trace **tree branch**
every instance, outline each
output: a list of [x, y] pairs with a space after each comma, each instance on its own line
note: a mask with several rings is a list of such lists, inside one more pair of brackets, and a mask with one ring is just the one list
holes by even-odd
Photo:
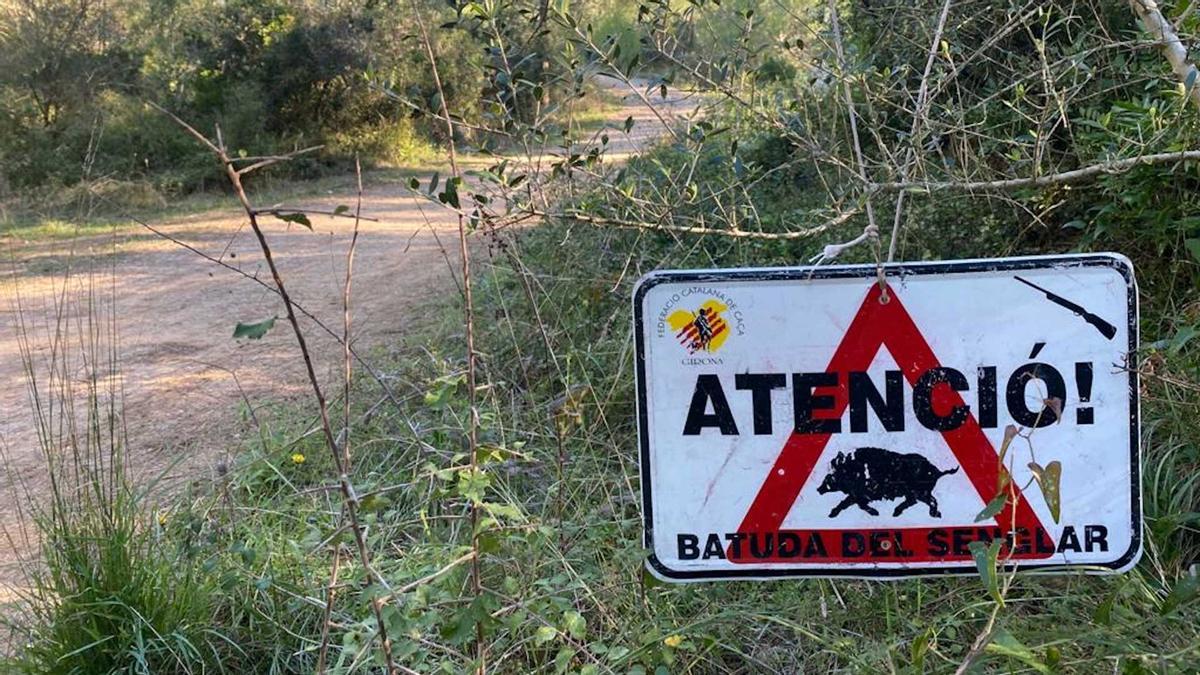
[[[900, 182], [908, 180], [909, 172], [917, 158], [917, 150], [920, 145], [919, 135], [922, 131], [921, 126], [925, 120], [929, 98], [928, 82], [941, 40], [952, 0], [945, 0], [933, 35], [919, 86], [915, 110], [908, 139], [908, 147], [904, 161], [900, 168]], [[894, 221], [888, 247], [887, 263], [893, 262], [896, 254], [899, 234], [902, 224], [903, 205], [906, 192], [901, 191], [897, 194], [893, 217]]]
[[734, 229], [721, 229], [699, 226], [689, 226], [630, 220], [589, 215], [574, 211], [554, 212], [530, 211], [529, 215], [536, 217], [566, 219], [597, 225], [607, 225], [621, 228], [647, 230], [658, 230], [700, 235], [712, 235], [737, 238], [776, 240], [791, 240], [812, 236], [844, 223], [862, 211], [862, 206], [856, 205], [824, 223], [800, 230], [781, 232], [765, 232]]
[[1195, 105], [1200, 109], [1200, 80], [1196, 66], [1188, 61], [1188, 52], [1172, 25], [1161, 13], [1156, 0], [1129, 0], [1131, 6], [1145, 27], [1155, 39], [1161, 43], [1162, 52], [1181, 82], [1188, 89], [1187, 94]]
[[254, 209], [254, 215], [271, 215], [276, 217], [280, 217], [284, 214], [314, 214], [351, 219], [357, 222], [362, 221], [379, 222], [379, 218], [364, 216], [346, 211], [314, 209], [306, 208], [296, 208], [273, 207], [269, 208]]
[[[292, 329], [318, 410], [324, 439], [334, 461], [343, 498], [344, 513], [349, 522], [361, 564], [367, 573], [367, 580], [373, 578], [386, 589], [390, 589], [389, 585], [373, 566], [367, 539], [358, 514], [359, 501], [334, 435], [324, 392], [320, 385], [305, 334], [299, 322], [295, 305], [287, 288], [258, 218], [257, 212], [251, 203], [242, 181], [242, 173], [236, 169], [227, 152], [218, 127], [216, 142], [209, 140], [181, 119], [158, 106], [150, 104], [167, 115], [211, 150], [221, 164], [228, 180], [247, 217], [280, 298], [285, 307], [287, 320]], [[389, 675], [398, 672], [392, 653], [391, 644], [383, 617], [381, 600], [376, 596], [370, 603], [377, 623], [377, 637]]]
[[1096, 164], [1069, 171], [1035, 177], [973, 182], [949, 181], [887, 182], [871, 185], [872, 190], [889, 192], [900, 190], [933, 192], [938, 191], [971, 192], [976, 191], [998, 191], [1018, 189], [1030, 187], [1041, 187], [1078, 182], [1104, 174], [1122, 173], [1137, 166], [1188, 161], [1200, 161], [1200, 149], [1175, 152], [1144, 155]]

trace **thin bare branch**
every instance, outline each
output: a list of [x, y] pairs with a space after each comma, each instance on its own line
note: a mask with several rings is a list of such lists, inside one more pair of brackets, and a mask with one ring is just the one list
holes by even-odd
[[[467, 399], [470, 412], [467, 431], [468, 449], [471, 471], [477, 469], [479, 415], [477, 396], [474, 311], [470, 250], [467, 240], [466, 220], [461, 210], [457, 210], [459, 247], [465, 319]], [[453, 179], [461, 182], [462, 176], [457, 160], [454, 124], [450, 113], [433, 46], [420, 8], [415, 0], [412, 4], [412, 10], [418, 24], [431, 73], [441, 105], [441, 116], [446, 126], [446, 143]], [[473, 596], [478, 599], [483, 593], [479, 538], [479, 505], [472, 504], [470, 510], [472, 556], [470, 582]], [[487, 647], [483, 637], [483, 626], [478, 622], [475, 627], [475, 670], [478, 675], [486, 674], [487, 658]]]
[[882, 191], [910, 190], [927, 192], [942, 191], [967, 192], [1000, 191], [1036, 187], [1042, 187], [1079, 182], [1102, 175], [1120, 173], [1139, 166], [1190, 161], [1200, 161], [1200, 150], [1184, 151], [1143, 155], [1091, 165], [1074, 170], [1034, 177], [986, 181], [937, 181], [887, 182], [875, 184], [870, 187]]
[[318, 675], [322, 675], [325, 673], [332, 618], [332, 613], [335, 601], [341, 558], [341, 545], [334, 547], [334, 554], [330, 579], [326, 589], [326, 601], [324, 609], [321, 631], [321, 638], [316, 667], [314, 672]]
[[255, 209], [255, 215], [269, 215], [277, 217], [281, 217], [287, 214], [306, 214], [327, 215], [333, 217], [352, 219], [356, 221], [356, 228], [359, 221], [379, 222], [378, 218], [363, 216], [361, 214], [351, 213], [344, 210], [334, 210], [303, 208], [281, 207], [270, 207], [272, 208]]
[[209, 139], [193, 127], [170, 111], [151, 101], [145, 100], [144, 102], [149, 106], [165, 115], [213, 152], [219, 156], [224, 156], [223, 150], [221, 149]]
[[255, 162], [238, 170], [238, 174], [245, 175], [257, 170], [281, 162], [291, 160], [299, 156], [322, 149], [324, 145], [318, 145], [302, 149], [285, 155], [254, 158], [240, 158], [242, 157], [231, 158], [232, 162], [247, 161], [253, 161]]
[[880, 302], [886, 302], [888, 298], [886, 282], [880, 256], [880, 244], [879, 233], [872, 202], [874, 191], [869, 186], [865, 160], [861, 145], [857, 122], [857, 114], [847, 72], [847, 67], [840, 23], [837, 7], [837, 0], [828, 0], [831, 32], [833, 36], [836, 59], [848, 116], [855, 161], [856, 174], [866, 187], [863, 197], [868, 223], [858, 237], [844, 243], [828, 245], [813, 260], [816, 265], [834, 259], [845, 250], [863, 242], [870, 241], [873, 246], [878, 282], [882, 291]]
[[819, 234], [844, 223], [861, 212], [862, 206], [854, 206], [822, 224], [800, 230], [781, 232], [752, 231], [736, 229], [722, 229], [700, 226], [673, 225], [669, 223], [641, 221], [595, 216], [571, 210], [558, 212], [528, 211], [529, 214], [538, 217], [571, 220], [597, 225], [605, 225], [623, 228], [653, 231], [657, 230], [696, 235], [711, 235], [738, 238], [773, 240], [788, 240], [805, 238]]
[[[232, 272], [278, 296], [278, 289], [260, 278], [226, 262], [221, 257], [213, 256], [172, 235], [163, 229], [127, 212], [105, 196], [93, 191], [94, 196], [112, 206], [117, 207], [117, 213], [123, 218], [127, 219], [157, 236], [198, 256], [202, 259]], [[379, 385], [390, 402], [399, 407], [401, 402], [381, 372], [359, 354], [352, 346], [348, 346], [354, 358], [372, 377]], [[340, 335], [317, 316], [297, 301], [293, 300], [294, 308], [329, 336], [341, 344], [345, 345]]]
[[[299, 322], [295, 308], [264, 232], [259, 223], [256, 210], [252, 205], [242, 182], [242, 176], [234, 167], [227, 153], [218, 126], [216, 144], [210, 142], [179, 118], [163, 110], [170, 117], [213, 150], [249, 220], [250, 225], [286, 311], [286, 315], [297, 343], [309, 382], [319, 413], [324, 440], [333, 458], [339, 477], [346, 517], [354, 537], [360, 561], [367, 573], [367, 581], [374, 579], [387, 589], [389, 585], [372, 567], [370, 551], [358, 515], [358, 498], [347, 471], [334, 434], [324, 392], [319, 382], [305, 334]], [[377, 624], [377, 635], [388, 673], [399, 672], [392, 656], [391, 642], [382, 616], [382, 601], [376, 596], [370, 600]]]
[[[928, 81], [939, 47], [951, 4], [951, 0], [945, 0], [942, 7], [927, 55], [927, 58], [919, 85], [916, 106], [908, 138], [908, 146], [905, 158], [900, 168], [900, 182], [907, 181], [910, 170], [917, 157], [917, 151], [920, 144], [920, 134], [928, 112]], [[893, 217], [893, 225], [888, 247], [887, 263], [893, 262], [896, 253], [903, 214], [903, 208], [906, 192], [901, 191], [897, 194]]]
[[449, 563], [433, 573], [424, 577], [415, 580], [403, 586], [396, 589], [395, 594], [403, 594], [414, 590], [420, 586], [433, 581], [452, 570], [459, 565], [473, 559], [476, 555], [476, 551], [470, 551]]

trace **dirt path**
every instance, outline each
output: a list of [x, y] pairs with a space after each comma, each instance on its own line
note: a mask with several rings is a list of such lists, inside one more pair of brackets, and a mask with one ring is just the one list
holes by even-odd
[[[18, 508], [25, 494], [11, 480], [15, 477], [36, 496], [45, 492], [44, 464], [34, 427], [18, 335], [22, 323], [29, 334], [35, 361], [47, 360], [57, 298], [63, 298], [68, 320], [85, 318], [89, 279], [97, 284], [97, 294], [115, 302], [130, 462], [138, 476], [154, 475], [171, 466], [166, 484], [208, 476], [250, 429], [241, 419], [246, 401], [253, 405], [305, 397], [309, 390], [292, 332], [282, 319], [262, 340], [233, 340], [233, 326], [285, 313], [275, 293], [141, 228], [102, 235], [22, 246], [8, 263], [0, 289], [0, 447], [4, 448], [10, 470], [0, 473], [0, 523], [13, 536], [28, 521]], [[452, 299], [458, 292], [452, 270], [457, 270], [457, 221], [449, 213], [416, 200], [401, 185], [367, 185], [362, 212], [379, 222], [363, 222], [355, 265], [353, 345], [363, 354], [403, 347], [407, 327], [420, 320], [423, 305]], [[352, 220], [313, 216], [314, 231], [276, 221], [266, 223], [272, 249], [294, 300], [339, 332], [341, 324], [341, 289]], [[193, 216], [159, 226], [166, 234], [269, 283], [270, 276], [251, 232], [238, 212], [231, 210]], [[610, 118], [618, 129], [629, 115], [635, 118], [633, 134], [610, 132], [610, 155], [621, 157], [654, 142], [665, 132], [657, 117], [636, 97], [612, 84], [604, 85], [625, 102]], [[319, 376], [327, 385], [340, 383], [341, 347], [332, 337], [306, 322]], [[16, 562], [34, 549], [28, 543], [0, 546], [0, 601], [20, 578]], [[297, 200], [288, 205], [330, 209], [353, 201], [353, 193]], [[684, 98], [668, 98], [660, 112], [684, 114], [692, 108]], [[68, 279], [63, 274], [69, 264], [75, 270]]]

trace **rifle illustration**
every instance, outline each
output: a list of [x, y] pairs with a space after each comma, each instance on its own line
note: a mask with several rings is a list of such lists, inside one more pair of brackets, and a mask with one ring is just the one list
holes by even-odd
[[1018, 276], [1013, 276], [1016, 280], [1027, 285], [1044, 294], [1046, 299], [1071, 311], [1093, 326], [1109, 340], [1113, 339], [1117, 331], [1116, 327], [1096, 315], [1089, 312], [1082, 307]]

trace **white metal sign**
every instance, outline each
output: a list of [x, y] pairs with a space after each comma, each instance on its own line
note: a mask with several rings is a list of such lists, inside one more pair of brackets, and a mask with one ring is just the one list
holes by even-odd
[[888, 265], [882, 287], [875, 266], [654, 272], [641, 280], [634, 293], [643, 516], [649, 568], [661, 578], [678, 581], [799, 576], [897, 577], [974, 571], [971, 541], [1002, 541], [999, 559], [1020, 570], [1074, 567], [1110, 572], [1130, 569], [1142, 553], [1138, 447], [1137, 298], [1132, 266], [1122, 255], [1096, 254]]

